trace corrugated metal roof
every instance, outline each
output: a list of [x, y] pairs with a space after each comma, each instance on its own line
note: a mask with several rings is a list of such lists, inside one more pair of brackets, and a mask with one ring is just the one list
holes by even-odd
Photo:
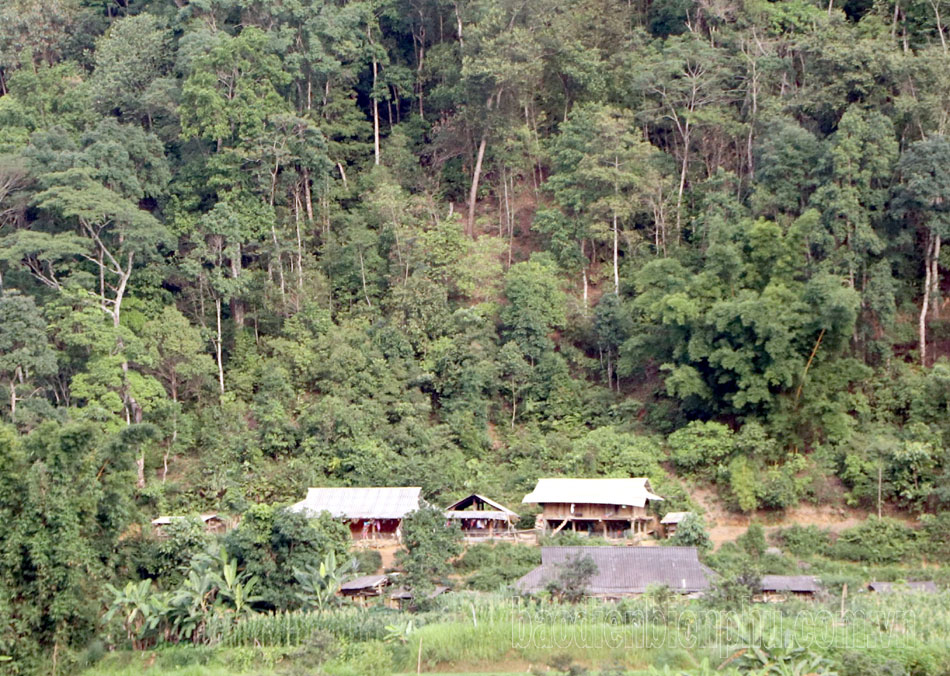
[[895, 582], [875, 582], [869, 583], [868, 588], [872, 591], [881, 593], [900, 592], [915, 592], [938, 593], [938, 589], [934, 581]]
[[820, 587], [815, 578], [811, 576], [766, 575], [762, 575], [760, 589], [765, 592], [774, 591], [786, 591], [806, 593], [807, 592], [813, 593], [818, 591]]
[[473, 498], [481, 501], [495, 508], [495, 510], [506, 513], [510, 516], [517, 516], [517, 513], [507, 508], [499, 503], [479, 494], [471, 494], [446, 507], [446, 512], [455, 511], [463, 511], [458, 509], [459, 505], [464, 503]]
[[645, 592], [649, 585], [666, 585], [676, 592], [689, 593], [707, 590], [715, 574], [699, 562], [696, 547], [651, 547], [579, 546], [575, 547], [542, 547], [542, 565], [530, 572], [515, 583], [516, 588], [525, 592], [536, 592], [544, 590], [551, 581], [556, 580], [564, 564], [578, 556], [590, 556], [598, 568], [588, 587], [588, 593], [596, 595], [633, 594]]
[[341, 584], [340, 591], [353, 591], [374, 588], [382, 584], [388, 584], [388, 579], [386, 575], [371, 575], [367, 576], [362, 576]]
[[289, 507], [291, 511], [304, 513], [314, 518], [325, 510], [335, 517], [355, 519], [398, 519], [419, 508], [421, 487], [335, 487], [333, 488], [309, 488], [306, 499]]
[[670, 512], [665, 515], [661, 521], [661, 524], [667, 525], [674, 524], [679, 524], [687, 516], [692, 514], [692, 512]]
[[523, 503], [561, 503], [623, 505], [643, 507], [648, 500], [664, 500], [659, 496], [655, 495], [652, 491], [647, 478], [603, 478], [597, 479], [551, 478], [539, 479], [534, 491], [524, 497]]

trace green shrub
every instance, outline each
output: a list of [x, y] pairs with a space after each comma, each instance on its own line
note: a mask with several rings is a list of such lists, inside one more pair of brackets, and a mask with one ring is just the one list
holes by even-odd
[[761, 524], [755, 523], [750, 524], [745, 533], [738, 538], [736, 542], [747, 554], [756, 558], [761, 557], [765, 552], [767, 547], [764, 530]]
[[794, 525], [779, 530], [772, 535], [773, 541], [779, 546], [795, 556], [803, 557], [826, 553], [830, 546], [830, 531], [821, 529], [814, 525], [803, 526]]
[[704, 522], [698, 515], [690, 513], [678, 525], [675, 533], [667, 542], [673, 546], [693, 546], [698, 548], [703, 552], [707, 551], [712, 548], [712, 544]]
[[355, 549], [350, 552], [350, 557], [357, 562], [357, 572], [362, 575], [374, 574], [382, 567], [382, 556], [377, 550], [371, 549]]
[[392, 672], [392, 656], [386, 645], [379, 641], [370, 641], [349, 646], [345, 656], [328, 662], [324, 667], [324, 672], [329, 676], [389, 676]]
[[921, 553], [935, 560], [945, 560], [950, 559], [950, 512], [941, 512], [935, 515], [925, 514], [921, 516], [921, 527], [917, 534], [917, 539]]
[[735, 450], [734, 436], [730, 428], [720, 423], [694, 421], [670, 435], [668, 439], [672, 460], [678, 469], [688, 472], [695, 472], [704, 468], [713, 466], [721, 462]]
[[914, 540], [915, 532], [903, 524], [890, 518], [879, 518], [872, 515], [864, 522], [841, 533], [829, 552], [833, 558], [882, 564], [895, 563], [917, 553]]
[[540, 564], [540, 548], [508, 543], [498, 543], [494, 544], [480, 543], [468, 548], [463, 555], [454, 565], [457, 572], [467, 574], [466, 584], [469, 588], [484, 591], [492, 591], [513, 582]]

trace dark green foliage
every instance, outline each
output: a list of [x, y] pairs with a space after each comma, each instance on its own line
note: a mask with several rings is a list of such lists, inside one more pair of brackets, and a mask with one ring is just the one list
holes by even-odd
[[119, 538], [131, 520], [132, 457], [126, 444], [134, 438], [136, 427], [127, 428], [113, 440], [97, 433], [91, 426], [76, 424], [61, 427], [48, 422], [20, 441], [7, 426], [0, 429], [0, 539], [5, 543], [0, 561], [0, 604], [9, 619], [0, 633], [0, 652], [13, 656], [17, 667], [28, 673], [57, 646], [81, 645], [92, 638], [98, 624], [98, 598], [114, 564]]
[[405, 549], [398, 552], [396, 562], [405, 571], [406, 586], [416, 596], [418, 605], [435, 583], [442, 582], [452, 569], [450, 560], [462, 553], [462, 535], [458, 524], [455, 520], [447, 523], [442, 511], [428, 505], [413, 512], [402, 521], [402, 539]]
[[350, 556], [356, 561], [357, 567], [356, 572], [362, 575], [374, 574], [379, 572], [382, 562], [382, 556], [378, 551], [371, 549], [355, 549], [350, 552]]
[[754, 558], [759, 558], [763, 556], [767, 548], [764, 529], [760, 523], [753, 523], [747, 528], [746, 532], [737, 538], [736, 543], [750, 556]]
[[702, 553], [712, 548], [712, 542], [709, 537], [705, 524], [701, 517], [691, 512], [679, 523], [673, 536], [667, 541], [670, 545], [677, 546], [686, 546], [697, 547]]
[[501, 542], [494, 544], [481, 543], [467, 547], [464, 554], [454, 564], [455, 570], [460, 574], [465, 576], [465, 583], [468, 588], [483, 591], [494, 591], [515, 581], [540, 564], [540, 550], [535, 547]]
[[[699, 3], [692, 0], [532, 2], [205, 1], [191, 3], [11, 0], [0, 5], [0, 396], [12, 457], [4, 466], [2, 588], [0, 653], [71, 655], [94, 631], [103, 583], [123, 590], [128, 577], [155, 576], [156, 590], [173, 583], [204, 536], [193, 529], [156, 544], [125, 530], [158, 514], [242, 513], [241, 527], [224, 538], [227, 549], [259, 581], [265, 609], [296, 605], [294, 571], [347, 552], [346, 526], [325, 519], [310, 524], [269, 506], [297, 502], [312, 485], [419, 485], [432, 505], [475, 489], [514, 506], [539, 476], [647, 476], [666, 501], [657, 510], [697, 509], [685, 485], [706, 483], [734, 511], [788, 510], [803, 499], [925, 514], [950, 507], [950, 331], [944, 300], [950, 213], [950, 149], [942, 0], [926, 3]], [[822, 533], [795, 529], [782, 534], [785, 550], [867, 561], [946, 555], [943, 516], [925, 519], [916, 539], [892, 524], [846, 532], [833, 548]], [[416, 532], [412, 547], [439, 557], [405, 556], [414, 585], [444, 577], [455, 540], [437, 545]], [[502, 548], [470, 574], [470, 584], [485, 589], [505, 583], [528, 562]], [[752, 531], [741, 541], [765, 565], [760, 536]]]
[[560, 565], [555, 578], [548, 583], [546, 590], [559, 600], [571, 603], [577, 603], [586, 595], [590, 582], [598, 570], [596, 564], [590, 555], [578, 553]]
[[308, 519], [304, 515], [265, 505], [256, 505], [243, 514], [239, 528], [228, 533], [224, 540], [224, 546], [237, 560], [247, 574], [256, 576], [259, 581], [256, 591], [266, 608], [285, 609], [294, 607], [299, 603], [295, 594], [296, 582], [293, 569], [319, 565], [329, 552], [334, 552], [338, 561], [347, 561], [350, 538], [347, 527], [325, 513], [315, 519]]
[[842, 559], [881, 564], [894, 563], [914, 558], [917, 553], [914, 531], [903, 524], [887, 517], [879, 518], [872, 516], [862, 523], [840, 533], [830, 550], [830, 555]]
[[826, 553], [831, 544], [829, 531], [821, 529], [814, 525], [804, 526], [794, 525], [779, 530], [771, 535], [777, 545], [791, 554], [802, 557]]

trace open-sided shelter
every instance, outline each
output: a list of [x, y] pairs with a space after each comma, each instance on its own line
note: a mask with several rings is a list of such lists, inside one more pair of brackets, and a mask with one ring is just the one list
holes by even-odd
[[519, 518], [516, 513], [497, 502], [478, 494], [472, 494], [446, 507], [445, 512], [447, 519], [458, 522], [465, 537], [470, 538], [491, 537], [513, 531], [515, 521]]

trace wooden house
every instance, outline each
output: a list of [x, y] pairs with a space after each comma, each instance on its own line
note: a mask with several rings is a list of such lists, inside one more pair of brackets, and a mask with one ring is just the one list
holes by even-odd
[[542, 564], [516, 582], [515, 589], [527, 595], [545, 591], [551, 582], [557, 580], [566, 563], [579, 557], [590, 556], [597, 569], [587, 586], [586, 595], [599, 598], [614, 599], [643, 594], [651, 586], [663, 585], [676, 593], [695, 596], [700, 595], [708, 589], [715, 575], [713, 571], [699, 562], [697, 549], [693, 547], [650, 547], [604, 546], [572, 547], [542, 547]]
[[447, 519], [459, 523], [463, 536], [467, 539], [480, 539], [506, 535], [514, 532], [514, 524], [519, 518], [516, 513], [502, 505], [486, 497], [476, 494], [472, 494], [446, 507], [445, 514]]
[[539, 504], [542, 510], [536, 521], [536, 526], [540, 534], [554, 534], [566, 528], [574, 531], [611, 538], [620, 538], [644, 534], [654, 529], [655, 519], [648, 511], [648, 503], [664, 499], [652, 492], [648, 478], [616, 478], [594, 479], [547, 478], [539, 480], [533, 492], [524, 497], [523, 502]]
[[692, 514], [692, 512], [669, 512], [661, 519], [660, 523], [665, 537], [670, 537], [675, 534], [678, 526], [686, 517]]
[[305, 499], [291, 506], [289, 510], [317, 518], [323, 511], [346, 521], [354, 540], [367, 544], [401, 541], [401, 524], [404, 517], [421, 506], [420, 487], [333, 487], [329, 488], [309, 488]]
[[365, 604], [368, 599], [381, 596], [385, 587], [389, 585], [389, 578], [385, 575], [369, 575], [359, 577], [341, 584], [339, 592], [343, 597], [350, 599], [360, 604]]
[[881, 593], [918, 593], [937, 594], [939, 591], [935, 582], [931, 580], [926, 581], [896, 582], [883, 582], [875, 581], [868, 584], [868, 590], [872, 592]]
[[814, 576], [774, 575], [765, 575], [761, 578], [759, 590], [756, 600], [769, 602], [776, 601], [783, 601], [793, 597], [802, 598], [812, 598], [822, 589]]
[[[196, 517], [202, 522], [206, 531], [213, 533], [221, 533], [226, 531], [228, 527], [227, 523], [222, 517], [215, 513], [210, 513], [206, 514], [201, 514]], [[186, 520], [192, 517], [184, 516], [160, 516], [150, 521], [153, 526], [157, 537], [165, 537], [165, 528], [172, 523]]]

